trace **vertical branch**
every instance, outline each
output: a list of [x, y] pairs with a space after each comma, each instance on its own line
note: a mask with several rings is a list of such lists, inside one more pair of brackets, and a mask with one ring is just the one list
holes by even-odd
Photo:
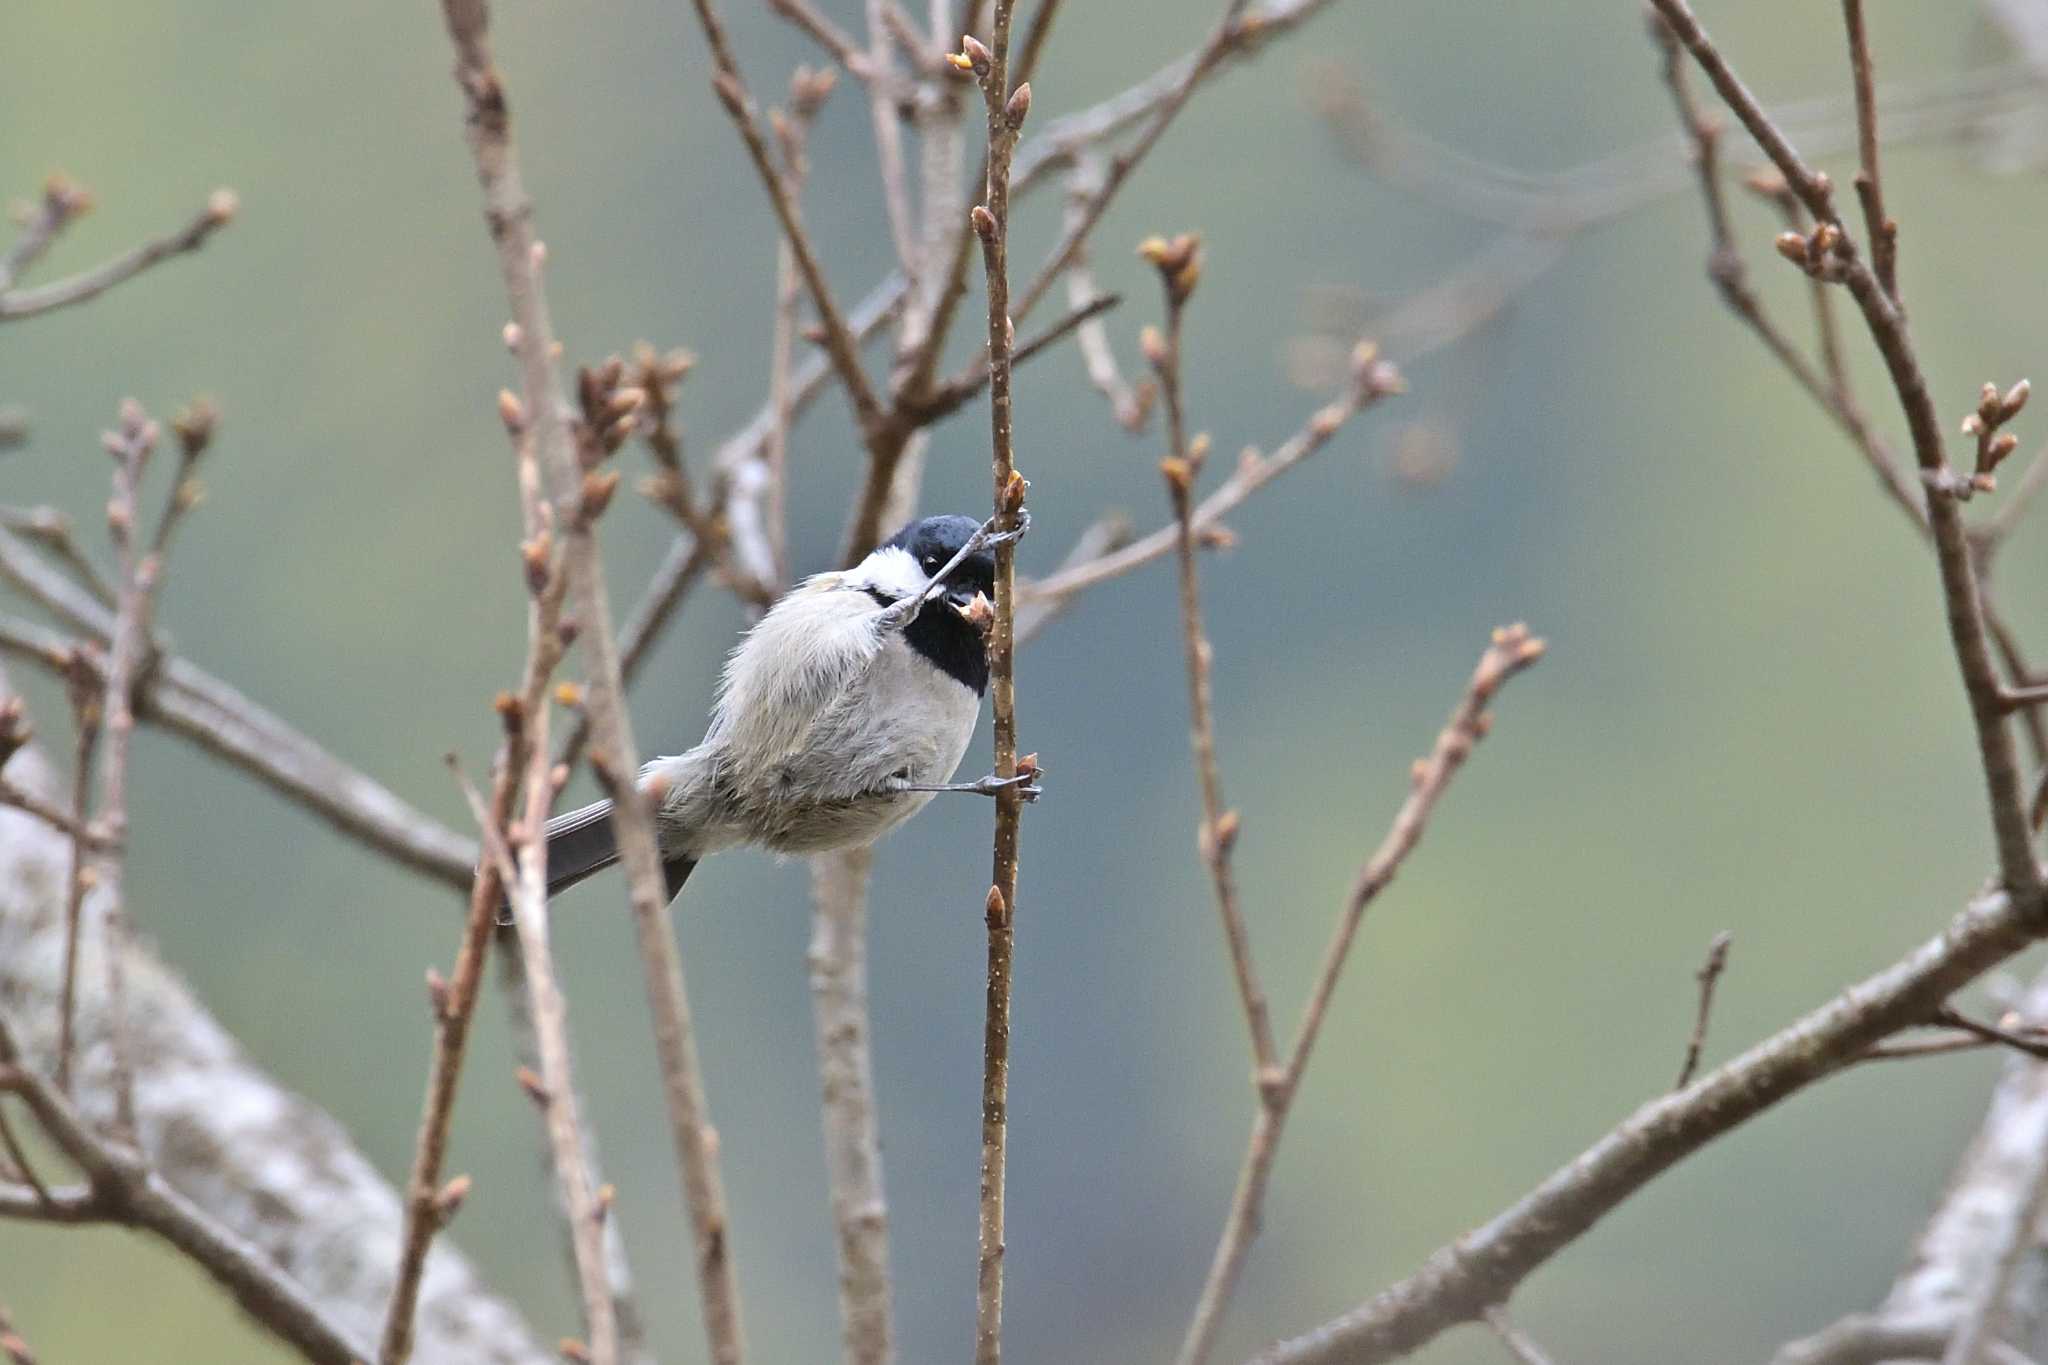
[[[605, 1247], [605, 1218], [586, 1159], [569, 1047], [565, 1001], [556, 978], [550, 945], [546, 884], [546, 822], [559, 787], [549, 757], [549, 711], [536, 689], [521, 737], [526, 759], [518, 775], [524, 812], [509, 834], [517, 865], [500, 871], [509, 881], [509, 907], [518, 942], [540, 1072], [538, 1102], [568, 1224], [572, 1257], [583, 1310], [588, 1356], [593, 1365], [616, 1365], [620, 1358], [620, 1335]], [[561, 620], [565, 571], [554, 551], [553, 506], [547, 501], [521, 403], [506, 391], [499, 404], [515, 439], [524, 528], [521, 550], [530, 593], [528, 638], [530, 683], [544, 686], [568, 647]], [[507, 840], [492, 826], [480, 800], [473, 800], [487, 852], [505, 859]]]
[[1177, 530], [1179, 593], [1190, 700], [1190, 732], [1204, 813], [1198, 841], [1215, 889], [1216, 900], [1251, 1041], [1257, 1081], [1263, 1087], [1277, 1074], [1277, 1060], [1266, 997], [1257, 977], [1230, 856], [1240, 828], [1239, 813], [1224, 806], [1216, 752], [1211, 691], [1212, 648], [1204, 632], [1201, 613], [1193, 491], [1210, 445], [1206, 435], [1188, 439], [1180, 375], [1184, 311], [1201, 273], [1200, 242], [1187, 233], [1169, 241], [1154, 236], [1141, 245], [1139, 252], [1159, 270], [1165, 295], [1167, 326], [1164, 334], [1148, 328], [1143, 343], [1159, 381], [1165, 411], [1169, 451], [1159, 465], [1171, 499]]
[[[988, 936], [982, 1112], [975, 1359], [978, 1365], [997, 1365], [1001, 1356], [1010, 1002], [1022, 798], [1012, 785], [998, 793], [992, 860], [992, 883], [984, 904]], [[986, 282], [994, 508], [999, 531], [1014, 531], [1019, 524], [1027, 483], [1015, 468], [1012, 411], [1012, 358], [1014, 331], [1010, 315], [1007, 244], [1010, 167], [1017, 136], [1030, 107], [1030, 85], [1008, 89], [1008, 56], [1013, 0], [994, 0], [990, 46], [963, 37], [963, 52], [949, 58], [957, 68], [973, 71], [982, 88], [987, 118], [985, 201], [969, 215], [982, 246]], [[1018, 756], [1014, 679], [1015, 537], [996, 547], [995, 614], [989, 645], [996, 776], [1015, 775]]]
[[[97, 821], [104, 832], [98, 856], [91, 864], [91, 885], [105, 896], [103, 923], [108, 942], [105, 958], [111, 1031], [116, 1128], [123, 1133], [134, 1133], [132, 1046], [125, 1003], [124, 952], [126, 909], [123, 882], [126, 846], [129, 763], [135, 726], [134, 694], [151, 648], [154, 594], [161, 573], [166, 530], [150, 545], [141, 540], [140, 484], [162, 431], [132, 399], [123, 404], [117, 429], [104, 434], [103, 443], [115, 462], [107, 522], [119, 559], [115, 614], [100, 713], [104, 717], [105, 743], [100, 759]], [[199, 453], [188, 445], [186, 463]], [[81, 737], [80, 754], [88, 748]]]
[[[484, 0], [443, 0], [442, 9], [457, 56], [456, 78], [466, 97], [469, 141], [509, 303], [542, 476], [559, 508], [575, 508], [562, 553], [587, 668], [592, 765], [615, 799], [614, 821], [649, 998], [661, 1080], [696, 1249], [696, 1272], [714, 1365], [737, 1365], [744, 1355], [738, 1288], [729, 1253], [728, 1222], [715, 1133], [709, 1121], [678, 950], [666, 918], [666, 885], [648, 799], [632, 779], [637, 755], [624, 704], [620, 662], [593, 522], [618, 480], [574, 448], [556, 370], [553, 332], [539, 271], [545, 253], [532, 232], [531, 212], [510, 135], [505, 90], [489, 51]], [[698, 0], [723, 76], [720, 89], [745, 104], [709, 5]], [[739, 119], [771, 182], [780, 210], [791, 208], [749, 116]], [[807, 270], [820, 311], [850, 356], [852, 346], [817, 277]], [[785, 222], [793, 243], [804, 256], [798, 229]]]
[[866, 962], [867, 884], [873, 853], [859, 847], [812, 859], [813, 918], [808, 963], [823, 1096], [822, 1107], [828, 1177], [839, 1257], [839, 1290], [844, 1358], [848, 1365], [887, 1365], [894, 1357], [888, 1229], [870, 1047]]
[[1842, 0], [1851, 63], [1860, 168], [1855, 181], [1870, 243], [1873, 267], [1879, 284], [1894, 306], [1903, 308], [1896, 277], [1896, 254], [1897, 224], [1885, 214], [1880, 170], [1873, 67], [1865, 22], [1863, 0]]
[[89, 885], [87, 825], [94, 758], [101, 729], [104, 694], [88, 661], [77, 652], [78, 646], [66, 658], [66, 684], [76, 732], [70, 811], [72, 834], [67, 882], [62, 976], [59, 1005], [59, 1047], [55, 1073], [57, 1087], [69, 1096], [76, 1043], [77, 977], [84, 898]]

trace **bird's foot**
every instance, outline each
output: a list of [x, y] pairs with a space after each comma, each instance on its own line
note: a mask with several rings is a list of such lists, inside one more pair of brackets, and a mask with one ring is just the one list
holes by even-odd
[[900, 792], [947, 792], [973, 794], [994, 797], [1006, 790], [1015, 789], [1020, 799], [1026, 802], [1035, 802], [1043, 792], [1038, 779], [1044, 774], [1042, 769], [1033, 766], [1007, 778], [991, 774], [969, 783], [918, 784], [900, 780], [892, 783], [892, 790]]

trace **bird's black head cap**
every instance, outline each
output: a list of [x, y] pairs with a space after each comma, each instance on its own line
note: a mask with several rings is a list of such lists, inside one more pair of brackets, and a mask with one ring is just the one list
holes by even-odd
[[[985, 691], [988, 675], [986, 645], [980, 633], [953, 608], [966, 605], [978, 593], [993, 596], [995, 564], [993, 551], [982, 547], [969, 556], [949, 575], [944, 601], [931, 603], [906, 630], [905, 641], [934, 665], [978, 694]], [[910, 522], [884, 543], [884, 548], [898, 548], [909, 554], [928, 578], [942, 569], [979, 529], [980, 522], [963, 515], [938, 515]]]

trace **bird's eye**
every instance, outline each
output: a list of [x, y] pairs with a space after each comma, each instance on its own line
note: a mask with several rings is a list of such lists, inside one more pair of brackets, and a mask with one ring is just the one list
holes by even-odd
[[942, 562], [937, 555], [926, 555], [923, 560], [923, 567], [927, 573], [934, 573], [942, 566]]

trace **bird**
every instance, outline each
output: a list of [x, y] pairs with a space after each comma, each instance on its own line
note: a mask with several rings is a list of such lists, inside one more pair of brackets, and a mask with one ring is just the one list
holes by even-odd
[[[670, 899], [675, 898], [701, 859], [734, 846], [761, 846], [781, 855], [811, 854], [873, 843], [914, 815], [940, 791], [994, 795], [1014, 787], [1023, 800], [1037, 800], [1039, 769], [965, 783], [950, 782], [968, 749], [990, 673], [985, 637], [996, 566], [992, 546], [1022, 536], [1029, 518], [1007, 532], [962, 515], [937, 515], [909, 522], [851, 569], [814, 574], [778, 599], [729, 653], [705, 735], [693, 749], [646, 762], [637, 781], [650, 801]], [[619, 860], [609, 799], [553, 817], [546, 826], [548, 895], [567, 889]]]

